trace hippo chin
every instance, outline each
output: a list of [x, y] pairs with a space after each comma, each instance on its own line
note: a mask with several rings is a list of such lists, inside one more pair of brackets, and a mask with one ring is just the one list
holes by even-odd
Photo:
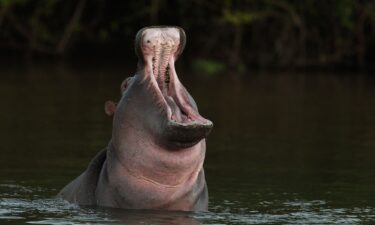
[[195, 102], [179, 80], [175, 69], [174, 62], [184, 49], [186, 37], [183, 29], [176, 27], [151, 27], [141, 29], [136, 36], [135, 48], [139, 60], [137, 73], [132, 77], [126, 79], [121, 86], [122, 97], [117, 105], [111, 101], [107, 102], [105, 107], [107, 114], [113, 115], [113, 123], [112, 138], [106, 148], [97, 154], [83, 173], [64, 188], [58, 195], [70, 202], [82, 205], [94, 205], [130, 209], [156, 209], [194, 211], [207, 210], [208, 195], [203, 166], [206, 146], [205, 139], [211, 130], [213, 123], [200, 115]]

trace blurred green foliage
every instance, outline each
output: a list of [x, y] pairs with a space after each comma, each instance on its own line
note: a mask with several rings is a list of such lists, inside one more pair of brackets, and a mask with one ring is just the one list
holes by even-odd
[[208, 59], [195, 59], [192, 64], [192, 67], [193, 71], [203, 73], [201, 74], [212, 75], [221, 73], [226, 70], [225, 64], [219, 61], [212, 60]]
[[0, 47], [6, 54], [25, 55], [43, 54], [61, 56], [67, 56], [85, 53], [89, 48], [91, 53], [99, 55], [109, 52], [114, 55], [120, 55], [132, 48], [134, 35], [140, 28], [150, 25], [178, 25], [185, 29], [188, 36], [187, 55], [197, 58], [195, 67], [204, 68], [208, 71], [216, 71], [241, 65], [263, 67], [295, 67], [341, 65], [363, 68], [372, 67], [375, 60], [375, 1], [365, 0], [303, 0], [218, 0], [214, 1], [196, 0], [189, 1], [179, 0], [131, 0], [125, 1], [89, 0], [0, 0]]
[[350, 30], [353, 29], [354, 25], [354, 19], [353, 17], [355, 13], [355, 1], [351, 0], [336, 0], [336, 5], [337, 3], [336, 10], [337, 16], [339, 20], [340, 24]]
[[19, 4], [25, 3], [29, 0], [0, 0], [0, 6], [7, 6]]

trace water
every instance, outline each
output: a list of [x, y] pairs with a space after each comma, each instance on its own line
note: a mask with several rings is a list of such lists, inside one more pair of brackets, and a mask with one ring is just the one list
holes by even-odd
[[120, 82], [133, 71], [120, 65], [97, 64], [94, 69], [89, 65], [54, 64], [50, 65], [9, 65], [0, 67], [0, 135], [2, 143], [0, 150], [0, 224], [215, 224], [372, 224], [375, 220], [375, 79], [365, 75], [335, 75], [327, 73], [301, 74], [289, 74], [251, 73], [232, 79], [230, 75], [220, 75], [213, 77], [185, 72], [179, 73], [183, 82], [198, 103], [201, 114], [214, 121], [215, 127], [208, 140], [208, 148], [205, 167], [210, 197], [209, 212], [191, 213], [130, 210], [116, 210], [104, 208], [81, 208], [53, 197], [61, 188], [84, 170], [91, 158], [106, 145], [110, 137], [111, 121], [104, 113], [104, 101], [118, 99]]

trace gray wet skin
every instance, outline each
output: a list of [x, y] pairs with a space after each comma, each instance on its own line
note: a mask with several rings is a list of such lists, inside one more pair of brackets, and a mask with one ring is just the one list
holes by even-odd
[[121, 86], [122, 97], [117, 105], [110, 101], [106, 103], [105, 110], [108, 115], [113, 115], [113, 124], [112, 137], [107, 147], [96, 155], [89, 165], [86, 171], [66, 186], [58, 195], [72, 203], [130, 209], [156, 209], [194, 211], [207, 211], [208, 195], [203, 166], [206, 148], [205, 139], [213, 126], [212, 122], [201, 116], [193, 99], [180, 82], [174, 67], [174, 62], [182, 52], [185, 45], [185, 32], [179, 27], [148, 27], [139, 31], [136, 37], [135, 48], [139, 59], [137, 74], [125, 80]]

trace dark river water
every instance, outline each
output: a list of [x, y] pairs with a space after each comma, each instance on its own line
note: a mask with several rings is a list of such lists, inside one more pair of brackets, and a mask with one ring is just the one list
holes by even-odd
[[14, 65], [2, 66], [0, 78], [0, 224], [223, 224], [375, 224], [375, 79], [361, 74], [300, 73], [288, 74], [256, 73], [250, 72], [241, 76], [226, 74], [211, 76], [197, 73], [179, 72], [182, 81], [198, 103], [201, 114], [213, 121], [215, 126], [207, 141], [207, 151], [205, 168], [210, 197], [209, 212], [190, 213], [132, 210], [118, 210], [103, 208], [81, 208], [54, 197], [60, 189], [83, 171], [92, 157], [106, 145], [111, 135], [111, 119], [105, 115], [103, 106], [106, 99], [118, 100], [120, 82], [133, 71], [121, 65], [80, 65], [62, 64], [40, 65]]

